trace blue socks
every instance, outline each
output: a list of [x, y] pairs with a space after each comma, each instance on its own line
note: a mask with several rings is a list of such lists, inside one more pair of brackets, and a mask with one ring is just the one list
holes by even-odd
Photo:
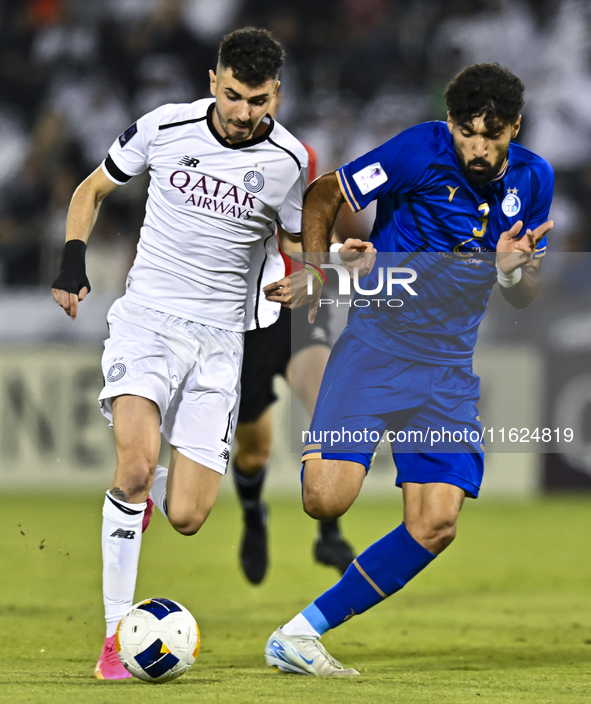
[[416, 541], [407, 530], [403, 523], [394, 530], [369, 547], [351, 564], [339, 582], [323, 594], [301, 613], [319, 634], [337, 626], [354, 615], [360, 614], [399, 590], [431, 562], [436, 557]]

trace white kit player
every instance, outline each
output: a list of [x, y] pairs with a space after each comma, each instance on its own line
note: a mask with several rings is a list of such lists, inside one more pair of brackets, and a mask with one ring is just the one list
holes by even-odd
[[[265, 299], [263, 287], [283, 277], [283, 263], [277, 249], [276, 226], [294, 234], [300, 233], [303, 195], [308, 181], [308, 155], [302, 144], [266, 114], [279, 85], [278, 75], [284, 56], [280, 45], [264, 30], [249, 28], [230, 33], [221, 42], [216, 73], [210, 72], [212, 94], [216, 97], [180, 105], [165, 105], [139, 119], [114, 142], [104, 163], [77, 188], [70, 206], [61, 272], [53, 286], [53, 298], [75, 320], [79, 303], [90, 290], [84, 264], [85, 248], [102, 200], [115, 189], [149, 168], [151, 177], [146, 212], [136, 258], [128, 278], [125, 295], [114, 303], [108, 315], [110, 335], [101, 361], [106, 384], [99, 397], [102, 412], [113, 424], [117, 458], [115, 474], [103, 506], [103, 589], [107, 630], [105, 643], [94, 674], [100, 679], [119, 679], [131, 676], [119, 662], [114, 646], [116, 626], [133, 601], [142, 533], [154, 508], [148, 494], [178, 532], [191, 536], [201, 528], [213, 505], [230, 456], [238, 401], [244, 330], [267, 326], [276, 320], [280, 306]], [[159, 469], [154, 481], [161, 435], [171, 444], [170, 470]]]

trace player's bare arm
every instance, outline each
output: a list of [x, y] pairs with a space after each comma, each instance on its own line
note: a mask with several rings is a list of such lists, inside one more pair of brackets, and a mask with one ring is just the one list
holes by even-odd
[[85, 272], [84, 257], [86, 245], [97, 218], [102, 202], [106, 196], [119, 186], [106, 177], [101, 166], [78, 186], [72, 198], [68, 213], [66, 228], [66, 244], [60, 274], [53, 284], [52, 291], [53, 298], [74, 321], [77, 317], [78, 305], [90, 291], [90, 286]]
[[332, 172], [321, 176], [310, 184], [305, 195], [302, 220], [302, 247], [304, 252], [327, 252], [330, 244], [330, 235], [340, 208], [344, 201], [344, 197], [339, 186], [336, 173]]
[[501, 284], [500, 288], [503, 296], [513, 307], [520, 309], [529, 306], [537, 296], [541, 285], [541, 259], [534, 259], [535, 249], [538, 244], [553, 226], [553, 221], [547, 221], [534, 230], [527, 229], [525, 233], [520, 235], [523, 225], [523, 221], [517, 221], [509, 231], [502, 233], [497, 244], [497, 267], [499, 271], [499, 277], [507, 276], [514, 277], [519, 269], [521, 270], [520, 280], [514, 285], [506, 286]]
[[[279, 280], [267, 285], [263, 288], [263, 292], [267, 300], [280, 303], [283, 307], [298, 307], [308, 301], [303, 300], [296, 306], [292, 306], [292, 295], [293, 291], [292, 284], [292, 275], [288, 275]], [[281, 227], [278, 227], [278, 236], [281, 249], [288, 257], [295, 253], [301, 253], [302, 249], [300, 236], [289, 233]]]
[[[307, 253], [320, 253], [328, 251], [330, 243], [332, 230], [341, 206], [345, 200], [339, 185], [336, 173], [332, 172], [323, 175], [310, 184], [305, 195], [302, 222], [302, 250]], [[372, 244], [363, 240], [350, 238], [346, 240], [339, 252], [341, 255], [370, 252], [376, 251]], [[349, 260], [345, 257], [344, 263]]]
[[[339, 210], [345, 200], [334, 171], [323, 175], [310, 184], [305, 196], [302, 219], [302, 243], [303, 251], [307, 253], [320, 253], [327, 252], [329, 248], [331, 235]], [[357, 255], [376, 252], [373, 244], [357, 239], [348, 239], [339, 252], [344, 265], [349, 269], [360, 264]], [[316, 290], [315, 283], [315, 302], [310, 303], [309, 319], [310, 323], [314, 321], [318, 304], [320, 289]], [[368, 273], [372, 268], [375, 258], [371, 256], [371, 262], [362, 265], [361, 275]]]

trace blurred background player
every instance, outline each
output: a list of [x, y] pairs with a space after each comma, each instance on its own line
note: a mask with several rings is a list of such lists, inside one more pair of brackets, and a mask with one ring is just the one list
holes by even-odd
[[[444, 423], [451, 441], [432, 450], [427, 439], [413, 447], [393, 445], [398, 485], [403, 488], [404, 522], [358, 556], [338, 583], [269, 637], [265, 652], [266, 663], [283, 671], [316, 676], [358, 676], [356, 669], [344, 669], [318, 642], [322, 634], [370, 608], [402, 588], [452, 543], [464, 497], [478, 497], [483, 474], [484, 458], [479, 412], [479, 379], [471, 369], [478, 331], [493, 285], [498, 282], [503, 296], [514, 308], [525, 308], [536, 298], [541, 284], [541, 256], [545, 253], [554, 178], [549, 162], [512, 141], [520, 130], [524, 85], [514, 74], [496, 64], [474, 64], [458, 74], [445, 89], [448, 121], [420, 123], [334, 172], [320, 177], [307, 193], [303, 218], [303, 247], [306, 252], [326, 252], [333, 223], [344, 201], [356, 212], [377, 198], [377, 216], [369, 243], [385, 256], [413, 267], [422, 297], [413, 288], [414, 303], [393, 310], [374, 301], [361, 315], [353, 304], [347, 326], [331, 352], [311, 426], [312, 439], [304, 449], [303, 500], [305, 511], [315, 518], [340, 516], [353, 504], [365, 479], [375, 447], [386, 430], [427, 431]], [[350, 440], [339, 448], [314, 439], [335, 428], [348, 430]], [[354, 442], [355, 433], [362, 430], [374, 432], [378, 440]], [[374, 289], [380, 267], [375, 267], [364, 287]], [[452, 443], [451, 431], [471, 441]]]
[[[103, 163], [76, 189], [69, 210], [62, 268], [52, 287], [54, 299], [74, 319], [90, 286], [85, 270], [85, 247], [105, 196], [149, 168], [149, 195], [136, 258], [128, 277], [125, 295], [114, 303], [108, 314], [109, 332], [102, 360], [105, 385], [99, 397], [102, 412], [113, 425], [117, 457], [115, 474], [103, 506], [103, 591], [107, 629], [104, 646], [95, 670], [97, 679], [122, 679], [130, 676], [120, 663], [114, 648], [117, 623], [133, 603], [142, 533], [149, 515], [148, 493], [179, 534], [194, 535], [210, 513], [229, 460], [233, 440], [245, 330], [273, 323], [279, 308], [264, 301], [261, 285], [276, 280], [282, 269], [275, 234], [278, 226], [297, 234], [301, 231], [302, 200], [307, 182], [308, 153], [292, 135], [266, 114], [277, 89], [285, 53], [268, 31], [248, 28], [226, 35], [220, 45], [216, 72], [210, 71], [210, 89], [214, 98], [181, 104], [166, 104], [141, 118], [116, 139]], [[170, 469], [156, 469], [162, 435], [171, 446]]]
[[[283, 304], [278, 321], [271, 326], [245, 332], [243, 364], [241, 378], [241, 395], [235, 439], [236, 447], [232, 468], [234, 481], [243, 511], [244, 528], [239, 555], [241, 566], [247, 579], [254, 584], [259, 584], [264, 579], [268, 565], [267, 507], [261, 499], [272, 443], [272, 405], [277, 398], [273, 390], [273, 380], [276, 375], [282, 375], [301, 400], [311, 417], [330, 350], [328, 307], [321, 308], [313, 326], [307, 325], [307, 306], [291, 309]], [[336, 567], [343, 574], [355, 556], [351, 547], [340, 534], [338, 518], [319, 522], [319, 532], [312, 551], [317, 562]], [[288, 253], [301, 251], [301, 241], [283, 231], [280, 237], [281, 252], [285, 261], [286, 277], [302, 268], [302, 264], [290, 259]], [[271, 300], [284, 301], [283, 289], [291, 283], [287, 278], [266, 289]], [[309, 156], [309, 181], [315, 180], [316, 157], [312, 149], [304, 144]], [[282, 95], [279, 91], [269, 111], [274, 116], [279, 109]], [[301, 333], [292, 338], [292, 328]]]

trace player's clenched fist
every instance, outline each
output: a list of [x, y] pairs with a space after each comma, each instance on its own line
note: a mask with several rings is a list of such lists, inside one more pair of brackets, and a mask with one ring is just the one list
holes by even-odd
[[374, 245], [370, 242], [358, 239], [348, 238], [343, 245], [338, 251], [343, 264], [349, 271], [353, 275], [354, 268], [358, 270], [358, 276], [361, 277], [370, 273], [376, 261], [376, 251]]
[[91, 289], [90, 283], [87, 277], [85, 267], [85, 260], [86, 244], [81, 240], [76, 239], [67, 241], [64, 248], [60, 273], [52, 285], [52, 294], [54, 299], [74, 321], [77, 315], [78, 302], [83, 300]]

